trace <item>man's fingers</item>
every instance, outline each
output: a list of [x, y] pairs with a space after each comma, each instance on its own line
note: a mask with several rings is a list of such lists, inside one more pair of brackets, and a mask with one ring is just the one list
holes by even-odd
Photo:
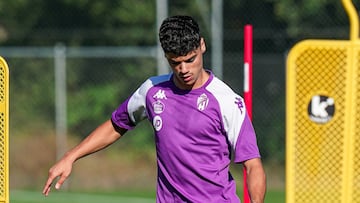
[[47, 181], [44, 187], [43, 192], [43, 194], [47, 197], [50, 192], [52, 184], [57, 177], [60, 177], [56, 183], [55, 185], [55, 189], [60, 189], [61, 185], [63, 184], [67, 177], [67, 176], [63, 174], [61, 175], [60, 176], [52, 170], [49, 171], [49, 176]]
[[49, 193], [51, 188], [52, 182], [54, 178], [52, 178], [49, 174], [49, 177], [46, 183], [45, 184], [45, 185], [42, 192], [45, 196], [48, 196]]
[[50, 192], [51, 188], [51, 185], [47, 186], [48, 187], [44, 186], [46, 187], [43, 189], [43, 195], [48, 196]]
[[[43, 191], [42, 193], [46, 196], [48, 196], [50, 192], [53, 180], [55, 179], [53, 178], [49, 178], [45, 186], [44, 187]], [[57, 181], [55, 185], [55, 189], [59, 190], [67, 178], [67, 176], [64, 176], [64, 175], [60, 177], [58, 181]]]
[[[64, 158], [62, 159], [52, 167], [50, 169], [48, 174], [48, 178], [45, 184], [43, 191], [42, 191], [45, 196], [47, 196], [50, 192], [52, 184], [56, 182], [55, 187], [55, 189], [60, 189], [60, 188], [71, 173], [72, 165], [73, 162], [69, 162]], [[58, 177], [58, 181], [57, 179]]]
[[60, 188], [67, 178], [67, 176], [63, 175], [62, 175], [57, 182], [55, 186], [56, 189], [60, 189]]
[[52, 182], [54, 178], [49, 177], [43, 189], [42, 193], [46, 196], [48, 196], [49, 192], [50, 193]]

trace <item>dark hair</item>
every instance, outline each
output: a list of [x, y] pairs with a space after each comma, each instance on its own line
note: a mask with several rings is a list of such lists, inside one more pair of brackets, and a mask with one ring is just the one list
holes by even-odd
[[201, 39], [199, 27], [196, 21], [192, 17], [188, 16], [172, 16], [164, 20], [160, 28], [159, 33], [159, 38], [162, 48], [165, 53], [170, 53], [174, 54], [178, 56], [185, 56], [190, 52], [196, 49], [200, 46], [200, 41]]

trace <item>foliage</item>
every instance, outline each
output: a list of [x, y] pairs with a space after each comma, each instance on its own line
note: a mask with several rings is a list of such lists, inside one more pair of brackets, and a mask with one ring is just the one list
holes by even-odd
[[[155, 27], [156, 13], [156, 1], [135, 0], [131, 1], [121, 0], [95, 1], [79, 0], [75, 1], [69, 0], [54, 0], [50, 1], [42, 0], [29, 1], [25, 0], [0, 1], [0, 44], [5, 45], [52, 45], [60, 41], [68, 46], [107, 45], [113, 46], [122, 45], [149, 45], [156, 44], [156, 31]], [[313, 29], [343, 26], [349, 23], [340, 0], [268, 0], [264, 1], [258, 0], [245, 0], [243, 1], [223, 1], [224, 7], [224, 29], [237, 29], [242, 24], [251, 22], [257, 26], [283, 29], [287, 32], [284, 38], [297, 38], [309, 34], [316, 34]], [[168, 0], [169, 15], [186, 14], [196, 17], [203, 28], [204, 36], [209, 37], [211, 13], [211, 0], [182, 1], [178, 0]], [[237, 18], [230, 18], [226, 16], [237, 16]], [[355, 0], [354, 5], [360, 4]]]
[[31, 1], [21, 0], [15, 0], [10, 2], [0, 1], [0, 17], [1, 21], [0, 28], [2, 35], [0, 35], [0, 43], [14, 45], [18, 44], [27, 45], [52, 45], [59, 40], [67, 45], [113, 45], [120, 44], [137, 45], [154, 44], [156, 39], [154, 37], [155, 33], [153, 28], [155, 20], [155, 1], [136, 0], [130, 1], [118, 1], [114, 0], [102, 1], [89, 1], [81, 0], [77, 1], [67, 0], [54, 0], [50, 1], [42, 0]]
[[47, 67], [52, 67], [52, 60], [35, 59], [21, 60], [17, 59], [7, 60], [10, 68], [10, 108], [11, 120], [10, 125], [29, 130], [29, 128], [34, 127], [34, 123], [38, 123], [43, 128], [52, 127], [53, 123], [48, 121], [53, 120], [54, 116], [54, 74], [53, 70]]
[[[266, 0], [274, 4], [274, 13], [277, 18], [282, 21], [286, 22], [287, 26], [287, 32], [290, 36], [295, 37], [300, 35], [304, 35], [307, 27], [320, 27], [324, 28], [328, 27], [333, 24], [338, 25], [343, 25], [347, 23], [345, 16], [344, 10], [341, 5], [341, 1], [337, 0], [319, 0], [315, 1], [311, 0]], [[333, 16], [341, 16], [340, 21], [336, 21]]]
[[133, 59], [112, 60], [112, 63], [107, 63], [106, 67], [103, 67], [105, 63], [103, 60], [95, 59], [81, 60], [71, 60], [68, 70], [68, 125], [72, 132], [81, 136], [84, 136], [96, 127], [99, 123], [109, 119], [112, 112], [123, 101], [150, 75], [155, 75], [154, 60], [148, 59], [141, 59], [137, 60]]

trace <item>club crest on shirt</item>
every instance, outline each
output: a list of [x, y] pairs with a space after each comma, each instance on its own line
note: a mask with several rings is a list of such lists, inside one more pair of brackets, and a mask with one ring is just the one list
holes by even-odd
[[202, 111], [205, 110], [206, 107], [208, 106], [209, 100], [206, 94], [204, 93], [200, 95], [197, 99], [197, 106], [198, 110]]
[[159, 114], [160, 114], [164, 111], [165, 105], [159, 100], [156, 101], [152, 103], [154, 113]]

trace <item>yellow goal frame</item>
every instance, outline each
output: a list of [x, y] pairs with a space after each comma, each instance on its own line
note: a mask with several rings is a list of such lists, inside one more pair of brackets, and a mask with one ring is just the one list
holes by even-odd
[[4, 58], [0, 57], [0, 203], [8, 203], [10, 198], [9, 191], [9, 71], [8, 66]]
[[341, 0], [350, 20], [350, 40], [305, 40], [295, 45], [290, 51], [287, 58], [286, 91], [286, 203], [292, 203], [332, 202], [337, 203], [360, 202], [360, 88], [360, 50], [358, 14], [351, 0]]

